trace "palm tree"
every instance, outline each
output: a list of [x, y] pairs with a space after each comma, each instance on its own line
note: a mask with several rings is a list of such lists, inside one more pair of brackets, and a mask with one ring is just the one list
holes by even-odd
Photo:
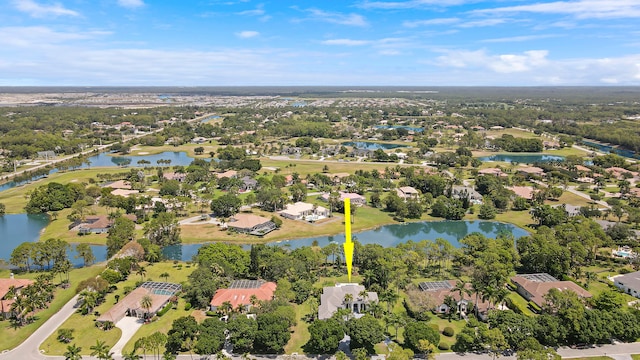
[[167, 281], [170, 276], [171, 275], [167, 272], [165, 272], [161, 274], [160, 277], [165, 279], [165, 282], [167, 282]]
[[74, 344], [67, 346], [67, 350], [63, 355], [65, 358], [65, 360], [81, 360], [82, 356], [80, 355], [82, 348], [77, 346]]
[[113, 353], [108, 352], [110, 348], [109, 348], [104, 341], [98, 340], [97, 340], [95, 345], [91, 346], [89, 350], [92, 350], [91, 356], [94, 356], [101, 360], [108, 360], [113, 359]]
[[192, 337], [188, 337], [183, 341], [182, 346], [182, 347], [188, 351], [191, 358], [192, 360], [193, 358], [193, 356], [192, 351], [195, 345], [195, 342], [193, 338]]
[[398, 338], [398, 328], [406, 325], [406, 319], [402, 316], [398, 314], [394, 313], [390, 313], [385, 319], [385, 320], [389, 326], [390, 325], [394, 327], [395, 331], [395, 335], [396, 341]]
[[353, 302], [354, 298], [353, 294], [348, 293], [344, 295], [343, 303], [345, 303], [347, 308], [350, 310], [351, 310], [351, 303]]
[[228, 301], [224, 301], [218, 308], [218, 310], [224, 317], [224, 315], [228, 315], [233, 309], [233, 308], [232, 304]]
[[152, 307], [153, 303], [152, 297], [148, 295], [144, 295], [140, 301], [140, 305], [144, 310], [145, 308], [145, 318], [148, 316], [150, 308]]
[[136, 353], [136, 351], [135, 349], [128, 353], [123, 353], [123, 360], [137, 360], [142, 359], [142, 356]]
[[465, 300], [465, 295], [471, 296], [471, 291], [466, 287], [466, 283], [460, 280], [457, 280], [456, 284], [452, 290], [452, 292], [456, 293], [457, 292], [462, 300]]
[[144, 278], [146, 274], [147, 273], [145, 268], [141, 266], [141, 268], [140, 266], [136, 272], [136, 274], [141, 276], [141, 280], [144, 281]]
[[137, 340], [136, 341], [134, 345], [134, 351], [138, 351], [136, 350], [141, 349], [143, 350], [143, 358], [146, 359], [146, 352], [150, 347], [149, 341], [147, 337], [142, 337]]

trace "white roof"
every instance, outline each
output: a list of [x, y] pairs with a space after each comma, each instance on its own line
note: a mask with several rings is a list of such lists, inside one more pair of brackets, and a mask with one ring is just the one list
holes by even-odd
[[[293, 204], [287, 204], [285, 209], [280, 212], [282, 215], [282, 213], [297, 216], [297, 215], [306, 211], [310, 211], [314, 208], [314, 204], [307, 203], [303, 202], [297, 202]], [[326, 211], [326, 208], [325, 208], [321, 206], [316, 206], [317, 210], [322, 211]]]

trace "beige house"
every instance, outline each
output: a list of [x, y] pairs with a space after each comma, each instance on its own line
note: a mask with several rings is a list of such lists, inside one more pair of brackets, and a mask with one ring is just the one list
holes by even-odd
[[416, 189], [410, 186], [404, 186], [396, 189], [396, 193], [400, 198], [405, 200], [405, 201], [409, 199], [418, 199], [420, 194]]
[[235, 215], [227, 225], [229, 228], [238, 232], [245, 233], [253, 235], [264, 235], [276, 229], [275, 225], [270, 219], [256, 215], [243, 213], [240, 213]]
[[337, 310], [342, 308], [351, 310], [355, 317], [362, 317], [370, 304], [378, 301], [378, 294], [374, 292], [367, 292], [363, 285], [352, 283], [338, 283], [333, 287], [327, 287], [323, 288], [323, 292], [320, 299], [320, 305], [318, 309], [318, 319], [329, 319]]
[[288, 219], [295, 220], [299, 220], [314, 221], [322, 219], [330, 216], [329, 210], [321, 206], [313, 204], [302, 202], [297, 202], [294, 204], [287, 204], [285, 209], [279, 212], [280, 215]]
[[572, 281], [560, 281], [548, 274], [544, 273], [538, 273], [536, 274], [523, 274], [515, 276], [511, 278], [512, 283], [516, 285], [516, 291], [528, 301], [531, 301], [540, 307], [543, 307], [546, 303], [545, 297], [551, 289], [557, 289], [561, 291], [574, 291], [579, 297], [586, 298], [591, 298], [593, 295]]

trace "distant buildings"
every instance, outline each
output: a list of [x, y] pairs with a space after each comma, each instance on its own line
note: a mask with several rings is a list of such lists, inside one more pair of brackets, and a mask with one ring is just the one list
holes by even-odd
[[33, 284], [35, 281], [28, 279], [15, 279], [12, 273], [10, 279], [0, 279], [0, 311], [2, 312], [2, 316], [5, 320], [11, 316], [11, 306], [15, 301], [17, 295], [26, 287]]

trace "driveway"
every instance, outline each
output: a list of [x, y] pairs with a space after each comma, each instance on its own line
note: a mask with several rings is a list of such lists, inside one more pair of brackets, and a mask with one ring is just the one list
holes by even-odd
[[122, 332], [121, 338], [118, 341], [111, 349], [115, 356], [120, 356], [124, 347], [135, 334], [143, 325], [143, 321], [135, 317], [125, 317], [119, 321], [116, 325]]

